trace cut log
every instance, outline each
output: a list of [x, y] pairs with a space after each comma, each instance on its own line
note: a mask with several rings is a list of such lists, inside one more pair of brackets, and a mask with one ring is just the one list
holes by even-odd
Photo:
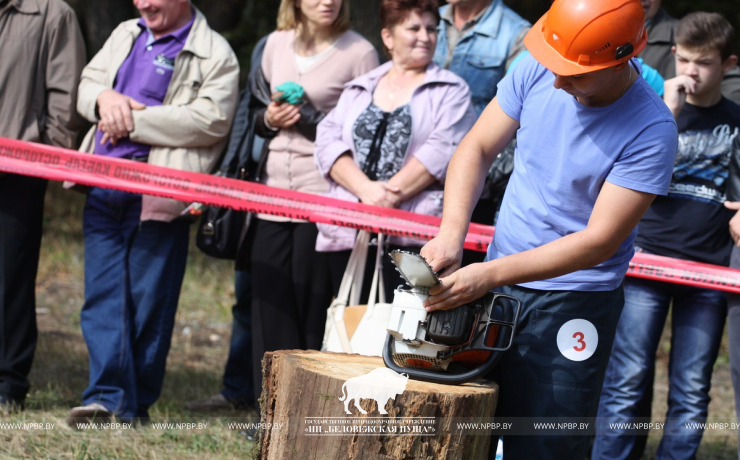
[[458, 422], [492, 419], [498, 396], [498, 388], [495, 383], [482, 381], [460, 385], [443, 385], [411, 380], [386, 368], [380, 358], [357, 355], [295, 350], [266, 353], [263, 363], [263, 388], [260, 403], [263, 428], [259, 433], [255, 448], [259, 459], [270, 460], [302, 459], [391, 460], [407, 459], [430, 460], [466, 460], [487, 459], [492, 438], [484, 433], [459, 429]]

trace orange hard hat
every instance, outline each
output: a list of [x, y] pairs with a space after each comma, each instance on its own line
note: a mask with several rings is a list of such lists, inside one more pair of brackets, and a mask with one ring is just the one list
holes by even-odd
[[537, 61], [557, 75], [566, 76], [587, 73], [617, 65], [638, 54], [647, 44], [647, 33], [644, 26], [644, 13], [640, 0], [555, 0], [547, 13], [533, 26], [524, 39], [525, 46]]

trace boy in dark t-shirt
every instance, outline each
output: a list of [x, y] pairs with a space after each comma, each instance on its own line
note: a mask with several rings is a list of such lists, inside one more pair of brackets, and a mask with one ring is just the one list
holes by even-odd
[[[740, 130], [740, 106], [721, 96], [721, 79], [738, 61], [732, 50], [734, 35], [731, 25], [719, 14], [698, 12], [688, 15], [679, 22], [676, 31], [676, 44], [673, 48], [678, 76], [665, 82], [664, 101], [677, 120], [679, 135], [679, 146], [668, 196], [658, 196], [640, 221], [635, 246], [648, 253], [728, 266], [731, 246], [728, 224], [734, 213], [724, 207], [731, 156], [738, 155], [738, 134]], [[672, 339], [670, 359], [668, 408], [663, 436], [656, 458], [694, 458], [702, 436], [702, 430], [689, 422], [706, 422], [712, 371], [718, 352], [726, 315], [726, 302], [724, 292], [628, 277], [625, 281], [625, 305], [619, 321], [599, 405], [597, 431], [592, 458], [605, 459], [634, 458], [639, 432], [634, 429], [613, 429], [613, 423], [637, 424], [649, 421], [650, 413], [639, 413], [652, 398], [652, 385], [656, 351], [669, 309], [672, 304]]]
[[731, 241], [729, 237], [728, 224], [734, 213], [723, 206], [731, 156], [738, 153], [738, 135], [740, 131], [740, 106], [722, 97], [718, 103], [709, 107], [702, 107], [685, 102], [676, 119], [679, 133], [679, 145], [673, 176], [668, 195], [657, 197], [640, 222], [635, 244], [646, 252], [719, 265], [728, 266]]

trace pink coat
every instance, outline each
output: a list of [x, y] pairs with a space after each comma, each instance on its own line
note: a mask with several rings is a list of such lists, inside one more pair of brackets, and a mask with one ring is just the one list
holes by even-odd
[[[401, 204], [400, 209], [423, 214], [442, 216], [443, 187], [448, 164], [457, 145], [475, 122], [476, 118], [472, 105], [468, 86], [460, 77], [430, 62], [427, 68], [424, 81], [415, 91], [411, 100], [412, 133], [405, 158], [405, 163], [414, 157], [424, 165], [428, 171], [438, 182]], [[319, 170], [329, 183], [326, 196], [357, 202], [359, 198], [329, 178], [329, 173], [335, 161], [345, 152], [355, 152], [352, 137], [353, 126], [359, 115], [371, 104], [374, 90], [380, 78], [390, 70], [392, 62], [387, 63], [347, 83], [337, 105], [318, 125], [316, 142], [315, 160]], [[357, 230], [325, 224], [318, 224], [319, 230], [316, 246], [317, 251], [335, 251], [352, 249]], [[421, 241], [405, 238], [393, 238], [390, 243], [401, 245], [423, 245]]]

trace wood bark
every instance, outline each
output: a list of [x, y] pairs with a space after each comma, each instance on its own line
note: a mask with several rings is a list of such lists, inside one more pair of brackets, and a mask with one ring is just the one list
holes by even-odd
[[[380, 368], [387, 372], [381, 358], [357, 355], [295, 350], [266, 353], [263, 362], [263, 387], [260, 405], [262, 409], [261, 420], [268, 428], [260, 431], [255, 447], [257, 458], [267, 460], [308, 459], [385, 460], [413, 459], [420, 460], [466, 460], [487, 459], [492, 437], [457, 429], [456, 425], [460, 420], [492, 419], [498, 396], [498, 387], [494, 382], [471, 383], [463, 385], [439, 385], [409, 379], [403, 392], [385, 404], [388, 415], [380, 415], [376, 402], [371, 399], [361, 399], [360, 406], [368, 413], [364, 416], [350, 403], [351, 415], [346, 414], [344, 403], [340, 400], [345, 382], [354, 377], [362, 376]], [[434, 435], [385, 433], [370, 436], [347, 433], [327, 435], [325, 426], [321, 435], [310, 434], [306, 418], [326, 417], [350, 425], [365, 422], [395, 424], [407, 417], [420, 418], [434, 418]]]

